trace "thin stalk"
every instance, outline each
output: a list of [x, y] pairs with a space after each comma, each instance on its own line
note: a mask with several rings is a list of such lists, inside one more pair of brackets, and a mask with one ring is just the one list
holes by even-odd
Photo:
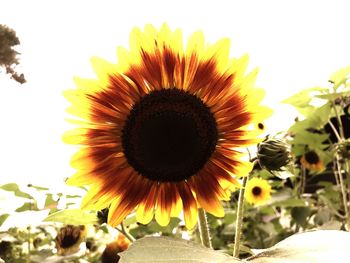
[[210, 235], [209, 225], [208, 225], [206, 213], [204, 209], [203, 208], [199, 208], [198, 213], [198, 221], [199, 231], [201, 239], [202, 244], [207, 247], [210, 248], [212, 248], [211, 240]]
[[338, 187], [340, 187], [340, 183], [339, 176], [340, 176], [337, 171], [337, 163], [335, 159], [333, 159], [333, 171], [337, 186]]
[[129, 233], [125, 227], [124, 223], [122, 221], [121, 226], [121, 230], [120, 228], [116, 228], [119, 232], [123, 234], [130, 242], [134, 242], [136, 239]]
[[[348, 202], [348, 183], [344, 184], [344, 179], [341, 172], [341, 166], [339, 160], [339, 156], [337, 152], [335, 158], [336, 156], [337, 167], [339, 179], [343, 201], [346, 219], [346, 226], [348, 231], [350, 231], [350, 218]], [[341, 118], [338, 111], [334, 101], [332, 101], [332, 105], [336, 115], [337, 122], [338, 122], [340, 142], [341, 143], [345, 141], [344, 128], [342, 124]], [[347, 177], [350, 171], [350, 167], [346, 162], [345, 169], [345, 176]]]
[[328, 121], [328, 123], [332, 129], [334, 133], [337, 138], [337, 139], [340, 143], [342, 140], [342, 138], [341, 138], [339, 133], [338, 132], [336, 128], [331, 121]]
[[242, 187], [240, 188], [239, 195], [237, 211], [236, 225], [235, 234], [234, 247], [233, 252], [233, 256], [237, 258], [239, 257], [240, 245], [241, 236], [242, 226], [244, 211], [244, 200], [245, 188], [248, 180], [249, 174], [247, 176], [243, 178]]
[[31, 262], [30, 258], [31, 254], [31, 227], [29, 227], [31, 226], [27, 227], [28, 233], [28, 247], [27, 262], [29, 263]]
[[350, 221], [349, 210], [348, 206], [347, 195], [345, 186], [343, 177], [341, 172], [341, 168], [339, 160], [339, 158], [338, 154], [336, 154], [337, 170], [339, 177], [340, 184], [341, 188], [342, 195], [344, 208], [345, 212], [346, 222], [346, 227], [349, 232], [350, 229]]
[[335, 101], [332, 101], [332, 105], [335, 113], [336, 114], [336, 118], [338, 123], [339, 129], [339, 134], [341, 139], [343, 140], [345, 139], [343, 126], [342, 123], [341, 119], [336, 106], [334, 102]]
[[[31, 226], [30, 224], [27, 228], [28, 232], [28, 241], [27, 239], [28, 243], [27, 245], [28, 251], [27, 258], [27, 262], [30, 263], [31, 261], [30, 256], [31, 258]], [[31, 196], [30, 201], [30, 211], [34, 210], [33, 209], [33, 206], [34, 200]]]
[[302, 167], [301, 172], [300, 188], [299, 189], [299, 196], [300, 198], [303, 194], [305, 190], [306, 180], [306, 171], [305, 167]]

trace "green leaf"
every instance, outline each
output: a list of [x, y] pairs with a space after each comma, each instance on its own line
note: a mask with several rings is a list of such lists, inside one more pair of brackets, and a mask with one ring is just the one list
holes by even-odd
[[301, 91], [282, 101], [282, 103], [289, 104], [297, 108], [298, 109], [303, 108], [310, 107], [310, 103], [313, 97], [311, 93], [316, 92], [325, 92], [329, 90], [327, 88], [317, 87], [313, 87], [311, 88], [305, 89]]
[[6, 191], [12, 191], [14, 192], [18, 190], [19, 188], [17, 184], [13, 183], [9, 183], [9, 184], [2, 185], [0, 188]]
[[334, 85], [334, 89], [336, 89], [341, 85], [346, 82], [347, 78], [348, 79], [347, 77], [350, 73], [350, 66], [345, 66], [347, 67], [342, 68], [339, 70], [335, 72], [330, 76], [329, 81], [333, 83]]
[[334, 101], [336, 99], [342, 97], [349, 96], [350, 92], [348, 91], [346, 92], [339, 92], [331, 93], [327, 94], [315, 95], [315, 97], [322, 99]]
[[321, 129], [329, 120], [332, 117], [331, 112], [331, 103], [328, 102], [322, 106], [310, 112], [305, 116], [307, 117], [305, 120], [299, 121], [292, 125], [289, 129], [289, 131], [294, 133], [297, 134], [306, 130], [310, 128], [317, 129]]
[[282, 103], [287, 104], [289, 104], [295, 107], [301, 108], [309, 106], [310, 102], [311, 102], [311, 98], [309, 94], [311, 91], [308, 89], [301, 91], [282, 101]]
[[2, 225], [6, 220], [9, 216], [9, 214], [2, 214], [0, 217], [0, 226], [2, 226]]
[[244, 262], [227, 255], [192, 242], [180, 239], [175, 239], [167, 237], [146, 237], [136, 240], [129, 248], [129, 249], [119, 254], [120, 256], [119, 263], [172, 263], [176, 262], [187, 263], [231, 263]]
[[323, 225], [331, 220], [331, 218], [332, 214], [330, 210], [326, 208], [320, 208], [317, 212], [314, 218], [314, 223], [317, 225]]
[[0, 188], [6, 191], [10, 191], [14, 192], [15, 196], [21, 197], [29, 199], [33, 199], [33, 197], [27, 193], [21, 191], [16, 183], [10, 183], [8, 184], [7, 184], [0, 186]]
[[298, 224], [302, 226], [305, 226], [307, 222], [308, 217], [311, 215], [311, 209], [308, 207], [293, 207], [291, 211], [291, 215], [292, 217], [296, 222]]
[[306, 131], [302, 132], [300, 132], [295, 135], [293, 142], [293, 144], [297, 144], [308, 145], [310, 149], [315, 150], [319, 149], [322, 150], [328, 146], [327, 144], [323, 144], [323, 142], [327, 140], [329, 136], [328, 134], [319, 134]]
[[45, 191], [50, 189], [46, 187], [37, 186], [31, 185], [33, 184], [28, 184], [28, 187], [31, 187], [39, 191]]
[[45, 200], [44, 208], [47, 209], [49, 208], [50, 209], [58, 207], [57, 206], [57, 202], [58, 204], [57, 200], [54, 200], [53, 198], [53, 194], [50, 193], [50, 194], [45, 195], [47, 196]]
[[39, 210], [36, 204], [35, 203], [27, 202], [25, 203], [20, 207], [15, 210], [17, 212], [32, 211], [39, 211]]
[[56, 222], [60, 222], [66, 224], [78, 225], [89, 224], [93, 224], [98, 222], [97, 214], [95, 211], [91, 211], [78, 209], [65, 209], [67, 210], [62, 210], [51, 214], [46, 218], [42, 221], [49, 222], [47, 221]]
[[291, 198], [292, 199], [288, 199], [280, 201], [275, 202], [270, 205], [276, 206], [283, 207], [304, 207], [306, 206], [306, 202], [305, 201], [301, 199]]
[[136, 218], [136, 214], [132, 214], [127, 217], [126, 218], [123, 222], [124, 226], [128, 226], [132, 224], [135, 224], [137, 222]]
[[246, 259], [247, 262], [258, 263], [277, 263], [281, 262], [286, 263], [306, 263], [315, 262], [319, 263], [340, 262], [346, 262], [350, 257], [349, 243], [350, 243], [350, 232], [331, 230], [319, 230], [317, 231], [312, 231], [293, 235], [278, 243], [270, 248], [262, 250], [254, 250], [255, 255]]
[[66, 195], [66, 198], [80, 198], [83, 196], [79, 195]]

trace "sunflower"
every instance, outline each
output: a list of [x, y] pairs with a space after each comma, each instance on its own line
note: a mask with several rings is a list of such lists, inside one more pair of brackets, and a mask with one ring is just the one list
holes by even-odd
[[86, 236], [87, 230], [85, 226], [83, 225], [79, 226], [67, 225], [59, 230], [59, 232], [55, 240], [56, 242], [56, 247], [59, 255], [67, 255], [75, 253], [79, 251], [79, 247], [81, 243], [82, 243]]
[[267, 181], [261, 178], [257, 178], [255, 177], [250, 180], [247, 183], [245, 191], [245, 196], [247, 201], [252, 204], [261, 205], [266, 203], [271, 197], [271, 187]]
[[311, 151], [306, 152], [301, 158], [300, 161], [302, 166], [311, 171], [320, 172], [324, 170], [325, 168], [324, 164], [320, 157], [316, 152], [311, 150]]
[[186, 226], [190, 229], [195, 226], [198, 207], [202, 207], [215, 216], [221, 217], [225, 214], [220, 201], [229, 199], [228, 189], [238, 184], [236, 177], [246, 175], [252, 168], [252, 164], [241, 160], [242, 154], [237, 148], [257, 143], [259, 131], [254, 128], [255, 124], [265, 119], [271, 112], [268, 108], [258, 105], [265, 94], [262, 90], [254, 87], [257, 70], [245, 76], [247, 64], [247, 56], [237, 59], [229, 59], [230, 44], [228, 39], [224, 39], [213, 45], [206, 45], [201, 32], [193, 33], [184, 49], [181, 30], [171, 31], [167, 25], [163, 25], [159, 31], [149, 24], [143, 31], [137, 28], [133, 30], [130, 36], [130, 50], [118, 48], [118, 64], [112, 64], [101, 59], [93, 58], [92, 63], [99, 79], [75, 79], [77, 85], [76, 89], [65, 92], [66, 98], [72, 102], [69, 112], [80, 118], [74, 122], [80, 126], [64, 135], [65, 142], [82, 146], [70, 163], [78, 172], [68, 180], [67, 184], [79, 186], [90, 185], [90, 190], [82, 202], [82, 208], [99, 210], [109, 206], [108, 223], [113, 226], [117, 225], [135, 208], [138, 223], [148, 224], [154, 216], [157, 222], [163, 226], [168, 224], [171, 216], [177, 216], [183, 209]]
[[266, 125], [262, 122], [260, 122], [256, 124], [256, 129], [260, 130], [261, 131], [265, 131], [266, 129]]

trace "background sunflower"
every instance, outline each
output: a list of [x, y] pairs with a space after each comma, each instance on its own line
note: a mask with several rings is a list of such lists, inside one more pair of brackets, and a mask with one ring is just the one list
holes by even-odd
[[304, 154], [303, 154], [300, 160], [301, 165], [307, 169], [311, 171], [320, 172], [324, 170], [325, 168], [324, 164], [321, 158], [317, 152], [315, 151], [308, 151]]
[[248, 202], [252, 204], [259, 205], [265, 204], [267, 201], [271, 199], [271, 187], [269, 183], [265, 180], [261, 178], [258, 178], [254, 177], [247, 182], [245, 193], [245, 197], [247, 201]]

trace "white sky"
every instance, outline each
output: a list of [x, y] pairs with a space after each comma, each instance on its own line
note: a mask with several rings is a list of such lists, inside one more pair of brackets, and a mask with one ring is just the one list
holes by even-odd
[[92, 73], [89, 62], [90, 56], [97, 56], [116, 61], [115, 51], [117, 46], [128, 46], [129, 31], [135, 26], [141, 27], [147, 23], [151, 23], [159, 27], [165, 21], [172, 28], [182, 27], [185, 37], [197, 29], [203, 30], [207, 40], [211, 42], [227, 36], [232, 40], [231, 56], [239, 56], [247, 52], [250, 54], [250, 67], [259, 66], [258, 85], [266, 89], [267, 93], [266, 101], [271, 106], [279, 110], [269, 123], [282, 129], [291, 124], [295, 116], [277, 103], [301, 89], [318, 85], [326, 85], [328, 76], [334, 71], [350, 64], [350, 11], [347, 1], [281, 1], [242, 1], [194, 1], [24, 1], [0, 1], [0, 23], [5, 24], [16, 30], [21, 42], [21, 65], [28, 82], [21, 86], [0, 75], [0, 184], [15, 181], [58, 187], [63, 185], [63, 179], [74, 173], [69, 164], [70, 157], [76, 151], [72, 146], [62, 144], [61, 135], [67, 129], [65, 109], [68, 105], [62, 95], [62, 90], [73, 87], [72, 76], [90, 77]]

